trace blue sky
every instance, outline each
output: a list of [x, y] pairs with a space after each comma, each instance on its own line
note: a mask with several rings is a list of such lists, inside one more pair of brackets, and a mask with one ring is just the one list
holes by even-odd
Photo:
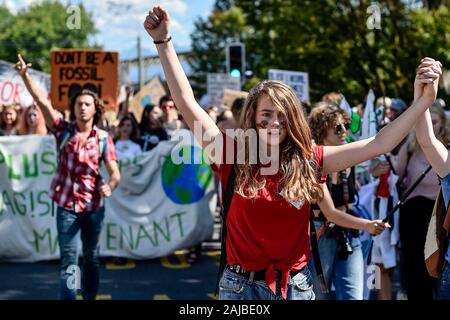
[[[176, 48], [179, 52], [189, 50], [191, 44], [190, 35], [193, 30], [195, 21], [200, 17], [206, 18], [210, 13], [214, 4], [214, 0], [57, 0], [65, 5], [82, 3], [91, 14], [96, 25], [98, 32], [90, 41], [102, 45], [105, 50], [118, 51], [121, 60], [137, 57], [137, 37], [141, 36], [144, 56], [156, 54], [155, 46], [143, 27], [143, 23], [149, 10], [158, 4], [168, 9], [172, 21], [171, 32]], [[4, 4], [14, 13], [32, 4], [43, 0], [0, 0]], [[121, 83], [138, 83], [138, 68], [131, 68], [128, 73], [121, 72]], [[163, 71], [160, 65], [154, 65], [145, 69], [144, 81], [148, 81], [159, 74], [164, 79]], [[189, 73], [189, 65], [183, 64], [184, 69]]]
[[[92, 14], [98, 30], [98, 34], [91, 40], [103, 45], [104, 49], [108, 50], [119, 51], [121, 58], [128, 58], [136, 56], [136, 47], [137, 37], [141, 36], [143, 40], [142, 43], [146, 54], [155, 54], [156, 52], [153, 44], [143, 28], [143, 22], [147, 13], [154, 5], [159, 4], [168, 9], [172, 19], [171, 33], [175, 44], [178, 50], [185, 50], [190, 48], [190, 34], [198, 17], [207, 17], [211, 10], [215, 0], [96, 0], [58, 0], [65, 5], [82, 3]], [[40, 0], [0, 0], [0, 3], [4, 3], [14, 13], [21, 9]]]

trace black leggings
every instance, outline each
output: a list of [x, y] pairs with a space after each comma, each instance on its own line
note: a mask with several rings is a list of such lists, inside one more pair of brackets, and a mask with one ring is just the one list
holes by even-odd
[[409, 300], [433, 300], [433, 293], [436, 288], [436, 283], [435, 279], [429, 276], [425, 265], [424, 256], [424, 251], [426, 236], [434, 204], [434, 200], [430, 200], [421, 196], [417, 196], [406, 201], [404, 205], [400, 210], [400, 222], [401, 258], [400, 270], [403, 281]]

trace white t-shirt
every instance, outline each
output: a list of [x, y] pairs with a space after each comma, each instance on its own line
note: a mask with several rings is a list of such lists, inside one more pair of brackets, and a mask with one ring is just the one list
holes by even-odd
[[130, 158], [134, 157], [142, 152], [140, 145], [130, 140], [118, 140], [115, 145], [116, 153], [118, 161], [119, 160], [126, 158]]

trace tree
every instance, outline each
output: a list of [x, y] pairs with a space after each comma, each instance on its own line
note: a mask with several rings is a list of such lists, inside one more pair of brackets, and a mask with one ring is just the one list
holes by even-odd
[[[359, 103], [371, 87], [379, 95], [388, 95], [394, 97], [401, 97], [407, 101], [412, 98], [412, 83], [419, 60], [427, 55], [441, 60], [445, 64], [450, 62], [450, 23], [450, 14], [446, 0], [436, 2], [393, 0], [380, 1], [376, 8], [372, 7], [373, 2], [369, 0], [328, 0], [324, 1], [302, 0], [266, 0], [262, 1], [244, 0], [236, 0], [234, 6], [242, 9], [245, 25], [240, 27], [247, 30], [245, 38], [247, 62], [258, 79], [265, 79], [270, 68], [303, 71], [309, 72], [311, 101], [318, 101], [324, 93], [331, 91], [341, 91], [353, 105]], [[205, 43], [219, 34], [216, 29], [209, 29], [210, 33], [203, 35]], [[381, 18], [379, 28], [373, 19]], [[208, 57], [206, 47], [203, 57]], [[221, 40], [227, 36], [221, 33]]]
[[[33, 62], [33, 68], [48, 72], [50, 69], [50, 50], [53, 48], [89, 48], [88, 37], [96, 32], [93, 20], [82, 5], [79, 6], [80, 10], [80, 29], [71, 29], [68, 21], [73, 13], [67, 12], [67, 8], [60, 3], [55, 1], [44, 1], [32, 5], [26, 9], [21, 11], [15, 16], [9, 16], [11, 20], [3, 30], [0, 24], [0, 41], [1, 45], [0, 54], [0, 59], [8, 60], [15, 63], [17, 53], [20, 52], [27, 60]], [[0, 18], [3, 13], [0, 9]]]
[[9, 23], [10, 24], [13, 17], [13, 16], [9, 11], [7, 7], [0, 5], [0, 35], [3, 34], [8, 27]]
[[[201, 18], [194, 23], [194, 30], [191, 35], [192, 47], [192, 57], [190, 60], [190, 65], [194, 73], [193, 80], [197, 83], [206, 83], [206, 73], [222, 73], [226, 72], [225, 57], [225, 52], [226, 44], [237, 40], [242, 41], [247, 38], [248, 30], [242, 9], [230, 5], [230, 9], [223, 11], [215, 9], [206, 20]], [[199, 96], [206, 92], [205, 87], [194, 87], [195, 92]], [[221, 1], [220, 8], [227, 7], [225, 1]]]

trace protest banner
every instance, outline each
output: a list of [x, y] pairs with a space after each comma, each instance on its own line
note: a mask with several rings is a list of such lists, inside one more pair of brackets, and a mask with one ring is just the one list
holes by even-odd
[[216, 98], [222, 99], [224, 94], [225, 89], [235, 90], [240, 92], [241, 88], [240, 78], [231, 76], [227, 74], [217, 73], [207, 73], [207, 94], [213, 99], [218, 99]]
[[[120, 160], [121, 182], [110, 198], [105, 200], [105, 218], [100, 240], [100, 255], [124, 257], [136, 259], [146, 259], [168, 255], [178, 249], [190, 247], [213, 236], [213, 215], [217, 199], [210, 166], [204, 162], [196, 163], [180, 163], [172, 161], [172, 154], [184, 156], [192, 154], [202, 154], [202, 149], [191, 138], [192, 144], [181, 144], [175, 140], [162, 142], [155, 148], [134, 158]], [[33, 262], [43, 260], [58, 259], [59, 253], [56, 225], [56, 206], [50, 198], [49, 189], [57, 167], [56, 147], [54, 136], [22, 136], [0, 137], [0, 187], [0, 261]]]
[[138, 121], [140, 121], [145, 106], [151, 104], [155, 105], [159, 105], [160, 98], [167, 94], [166, 90], [163, 85], [159, 77], [155, 77], [146, 84], [137, 94], [133, 96], [132, 100], [130, 101], [129, 112], [132, 112]]
[[[0, 105], [8, 105], [17, 104], [23, 107], [28, 107], [33, 103], [33, 99], [27, 90], [20, 76], [14, 68], [14, 64], [0, 60]], [[48, 74], [31, 69], [29, 69], [29, 73], [33, 78], [36, 84], [49, 96], [50, 86], [50, 77]]]
[[118, 52], [109, 52], [97, 50], [71, 49], [58, 49], [51, 51], [51, 99], [53, 107], [61, 111], [68, 109], [70, 98], [74, 93], [83, 89], [89, 89], [97, 93], [104, 103], [106, 111], [118, 111], [119, 69]]
[[309, 92], [309, 80], [308, 73], [304, 72], [292, 71], [287, 70], [269, 69], [268, 76], [268, 80], [276, 80], [281, 81], [290, 86], [291, 86], [301, 101], [310, 103]]

